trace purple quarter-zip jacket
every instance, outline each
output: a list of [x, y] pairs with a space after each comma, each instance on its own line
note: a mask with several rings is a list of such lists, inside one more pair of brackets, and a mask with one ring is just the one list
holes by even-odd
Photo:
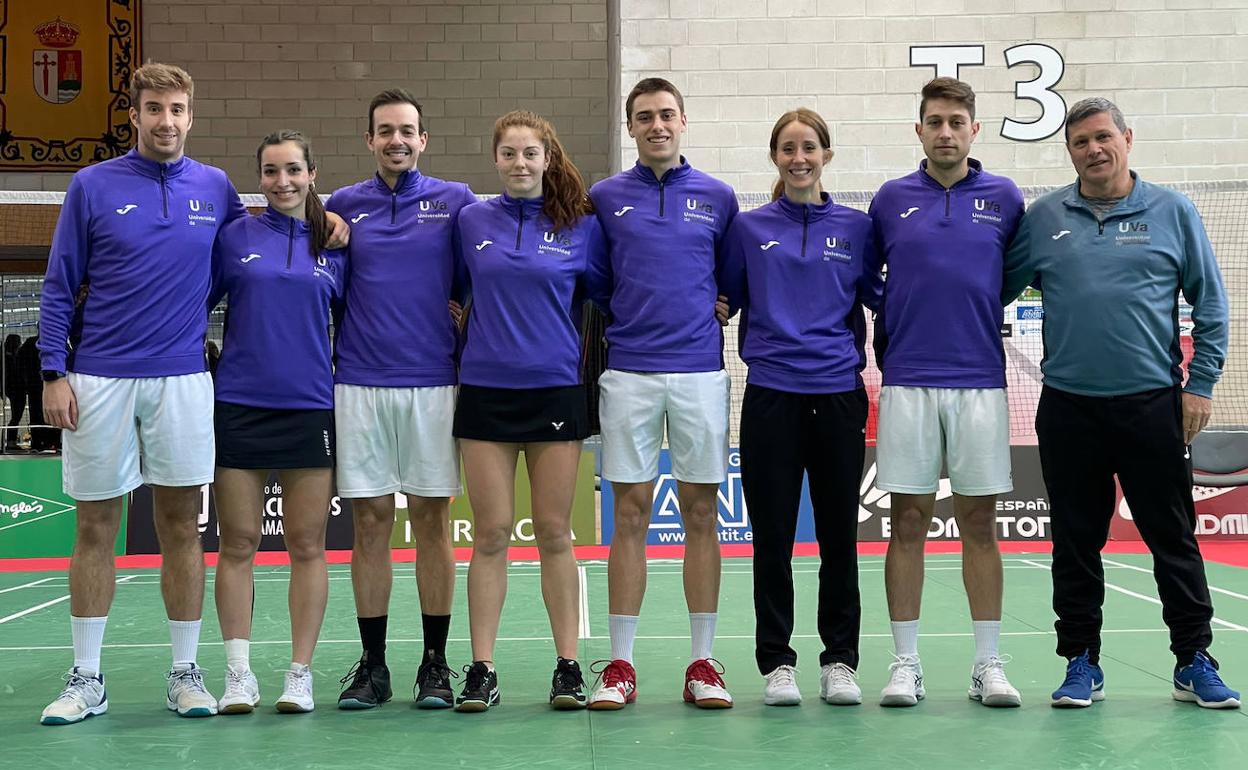
[[726, 238], [725, 260], [720, 282], [732, 308], [742, 307], [742, 359], [749, 365], [748, 382], [776, 390], [800, 393], [840, 393], [863, 387], [860, 373], [865, 367], [866, 322], [863, 307], [878, 309], [881, 293], [880, 259], [869, 217], [858, 210], [835, 204], [825, 192], [820, 204], [797, 204], [783, 197], [757, 209], [737, 215]]
[[456, 331], [446, 306], [450, 298], [462, 299], [455, 284], [461, 272], [452, 242], [455, 223], [461, 209], [477, 200], [466, 185], [433, 178], [414, 170], [401, 174], [393, 190], [378, 176], [334, 192], [325, 207], [343, 217], [352, 227], [348, 250], [351, 268], [341, 328], [337, 331], [335, 382], [363, 386], [390, 387], [444, 386], [456, 384]]
[[[124, 378], [176, 376], [206, 371], [204, 343], [207, 327], [205, 304], [209, 287], [213, 244], [221, 225], [247, 214], [233, 186], [223, 171], [185, 157], [170, 163], [154, 162], [133, 151], [78, 171], [70, 182], [54, 234], [41, 298], [39, 347], [42, 369]], [[73, 353], [66, 353], [71, 326], [81, 326], [81, 339]], [[89, 283], [87, 299], [80, 308], [74, 306], [82, 283]]]
[[739, 206], [730, 186], [692, 168], [683, 158], [681, 165], [656, 178], [652, 170], [640, 164], [595, 184], [590, 193], [608, 243], [612, 276], [609, 304], [610, 324], [606, 332], [609, 368], [629, 371], [666, 373], [712, 371], [723, 368], [723, 334], [714, 316], [721, 243]]
[[604, 294], [607, 286], [605, 243], [600, 225], [592, 214], [583, 216], [571, 226], [557, 232], [540, 210], [544, 199], [515, 199], [505, 195], [464, 208], [458, 223], [460, 255], [467, 267], [472, 295], [460, 372], [461, 383], [489, 387], [517, 389], [579, 385], [581, 307], [584, 300]]
[[884, 184], [873, 198], [870, 213], [887, 269], [883, 309], [876, 322], [876, 349], [883, 349], [881, 364], [884, 385], [948, 388], [1005, 388], [1005, 355], [1001, 339], [1003, 256], [1017, 229], [1023, 212], [1023, 196], [1012, 180], [984, 172], [980, 163], [970, 158], [968, 175], [948, 189], [927, 174], [925, 159], [917, 171]]
[[329, 331], [332, 306], [341, 301], [346, 280], [346, 252], [339, 250], [324, 250], [317, 257], [310, 256], [308, 224], [268, 208], [262, 215], [234, 221], [221, 230], [213, 256], [213, 279], [208, 301], [211, 309], [226, 294], [229, 300], [225, 335], [215, 381], [216, 400], [229, 403], [273, 409], [333, 409], [333, 377]]

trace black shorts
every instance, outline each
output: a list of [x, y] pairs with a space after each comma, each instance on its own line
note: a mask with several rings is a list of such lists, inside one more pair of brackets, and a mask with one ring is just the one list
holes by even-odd
[[241, 469], [274, 469], [333, 468], [335, 453], [335, 434], [333, 410], [287, 410], [248, 406], [216, 401], [214, 419], [217, 466]]
[[456, 438], [495, 442], [516, 443], [581, 440], [590, 434], [586, 391], [583, 385], [524, 389], [511, 389], [466, 385], [460, 385], [454, 419], [453, 434]]

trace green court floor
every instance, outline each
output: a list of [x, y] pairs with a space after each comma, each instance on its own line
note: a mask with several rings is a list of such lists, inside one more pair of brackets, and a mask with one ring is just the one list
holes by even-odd
[[[68, 727], [41, 727], [38, 712], [59, 691], [61, 675], [72, 660], [63, 573], [0, 573], [0, 768], [187, 768], [527, 768], [982, 767], [1248, 768], [1248, 712], [1207, 711], [1170, 699], [1171, 662], [1147, 555], [1108, 555], [1105, 650], [1107, 700], [1087, 710], [1061, 711], [1048, 707], [1048, 693], [1061, 681], [1064, 663], [1054, 656], [1047, 555], [1007, 554], [1003, 651], [1014, 657], [1006, 671], [1025, 697], [1022, 709], [992, 711], [966, 699], [973, 640], [956, 555], [929, 555], [921, 640], [928, 698], [914, 709], [883, 709], [876, 702], [891, 660], [881, 556], [860, 559], [864, 614], [860, 677], [865, 703], [857, 707], [830, 707], [819, 702], [815, 600], [817, 559], [797, 559], [799, 671], [805, 702], [798, 708], [768, 708], [761, 704], [761, 678], [754, 667], [750, 562], [725, 559], [717, 654], [738, 704], [730, 711], [706, 712], [684, 705], [679, 696], [690, 645], [678, 562], [653, 561], [638, 637], [639, 702], [621, 712], [551, 712], [545, 702], [554, 661], [535, 563], [513, 563], [497, 658], [503, 704], [484, 714], [418, 711], [409, 706], [419, 644], [419, 614], [410, 564], [397, 569], [388, 657], [395, 682], [396, 700], [370, 712], [338, 712], [334, 707], [339, 681], [359, 653], [347, 567], [332, 566], [330, 604], [315, 662], [317, 712], [284, 716], [270, 710], [289, 656], [285, 568], [258, 567], [253, 663], [266, 707], [249, 716], [186, 720], [164, 710], [163, 673], [170, 661], [156, 572], [148, 570], [121, 571], [103, 657], [110, 699], [110, 713]], [[1248, 569], [1208, 564], [1217, 614], [1214, 652], [1230, 685], [1248, 689]], [[582, 664], [608, 656], [606, 564], [583, 562], [588, 623], [581, 646]], [[209, 605], [200, 658], [213, 693], [220, 695], [224, 658], [214, 614]], [[455, 667], [468, 661], [464, 565], [460, 565], [450, 657]]]

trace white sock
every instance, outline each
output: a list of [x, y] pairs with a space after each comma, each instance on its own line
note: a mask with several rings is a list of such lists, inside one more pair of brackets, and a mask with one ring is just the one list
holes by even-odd
[[224, 641], [225, 652], [228, 666], [237, 670], [250, 670], [249, 659], [249, 639], [228, 639]]
[[892, 622], [890, 623], [895, 649], [896, 656], [918, 655], [918, 636], [919, 620]]
[[307, 671], [311, 668], [309, 665], [292, 661], [289, 670], [293, 673], [302, 673]]
[[717, 613], [689, 613], [692, 645], [691, 656], [691, 662], [712, 657], [712, 650], [717, 621]]
[[174, 668], [191, 666], [196, 663], [197, 651], [202, 620], [186, 621], [169, 620], [168, 622], [171, 636]]
[[84, 672], [99, 673], [103, 637], [108, 616], [96, 617], [77, 617], [71, 616], [71, 631], [74, 653], [74, 666]]
[[639, 616], [635, 615], [626, 615], [608, 614], [609, 634], [611, 645], [611, 659], [616, 660], [623, 660], [631, 664], [633, 660], [633, 650]]
[[989, 658], [998, 656], [998, 652], [1001, 621], [972, 621], [976, 652], [975, 659], [976, 664], [986, 662]]

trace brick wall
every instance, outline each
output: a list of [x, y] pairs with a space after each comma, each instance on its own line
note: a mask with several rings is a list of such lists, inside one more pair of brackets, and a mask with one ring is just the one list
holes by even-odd
[[[488, 154], [493, 121], [507, 110], [524, 107], [551, 118], [574, 161], [593, 180], [607, 174], [609, 141], [606, 0], [143, 0], [143, 57], [186, 66], [196, 81], [195, 118], [187, 153], [225, 169], [242, 192], [257, 190], [253, 156], [260, 137], [279, 127], [298, 128], [311, 138], [320, 163], [318, 188], [328, 191], [371, 174], [376, 166], [364, 143], [368, 99], [382, 88], [400, 85], [414, 92], [424, 105], [431, 139], [419, 167], [428, 173], [469, 182], [476, 191], [495, 192], [500, 188]], [[0, 174], [0, 189], [65, 189], [69, 174]]]
[[[684, 145], [692, 162], [744, 191], [766, 191], [776, 176], [766, 154], [771, 125], [783, 111], [799, 105], [816, 109], [831, 123], [836, 154], [825, 175], [833, 189], [873, 189], [886, 179], [914, 169], [922, 155], [912, 128], [917, 115], [917, 92], [934, 70], [909, 66], [911, 45], [983, 44], [984, 66], [962, 67], [961, 76], [976, 88], [983, 129], [974, 152], [987, 166], [1026, 184], [1060, 184], [1074, 179], [1059, 135], [1032, 144], [1006, 140], [999, 135], [1003, 116], [1029, 122], [1040, 114], [1034, 102], [1014, 100], [1015, 82], [1036, 78], [1036, 65], [1005, 66], [1003, 50], [1024, 42], [1046, 43], [1060, 52], [1067, 66], [1057, 89], [1068, 105], [1088, 95], [1106, 95], [1120, 105], [1137, 134], [1132, 164], [1154, 181], [1247, 179], [1248, 171], [1248, 10], [1241, 0], [731, 0], [620, 0], [621, 66], [618, 85], [626, 92], [641, 76], [668, 76], [685, 92], [690, 126]], [[628, 166], [636, 157], [633, 144], [621, 127], [621, 161]]]

